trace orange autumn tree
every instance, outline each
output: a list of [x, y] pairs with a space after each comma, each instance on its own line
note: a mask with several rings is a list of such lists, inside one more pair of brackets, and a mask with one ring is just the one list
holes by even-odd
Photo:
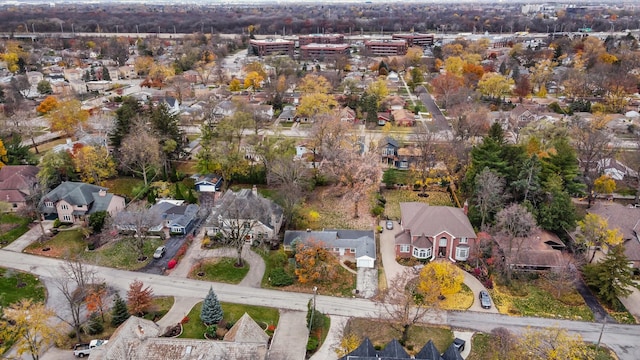
[[336, 279], [338, 275], [337, 269], [339, 265], [337, 258], [325, 248], [322, 242], [311, 239], [305, 243], [300, 242], [295, 245], [296, 252], [295, 255], [296, 265], [295, 274], [301, 284], [316, 282], [321, 279], [324, 282], [330, 282]]
[[135, 281], [131, 283], [127, 292], [127, 306], [129, 313], [133, 315], [140, 316], [144, 315], [145, 311], [151, 306], [153, 298], [153, 290], [149, 286], [145, 287], [144, 286], [143, 282], [139, 280], [135, 280]]
[[103, 322], [105, 321], [104, 317], [104, 313], [105, 305], [104, 301], [107, 294], [107, 288], [103, 285], [98, 286], [93, 286], [89, 291], [86, 298], [86, 304], [87, 310], [91, 313], [99, 311]]
[[37, 106], [36, 111], [40, 114], [41, 114], [45, 115], [59, 106], [59, 103], [55, 96], [48, 96]]

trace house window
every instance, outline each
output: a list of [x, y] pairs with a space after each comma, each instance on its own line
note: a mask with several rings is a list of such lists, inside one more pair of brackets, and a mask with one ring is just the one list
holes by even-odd
[[61, 207], [62, 210], [68, 210], [69, 208], [67, 204], [62, 204]]
[[72, 219], [70, 215], [63, 215], [62, 221], [65, 222], [72, 222]]
[[355, 253], [355, 249], [354, 248], [350, 248], [350, 253]]
[[467, 260], [467, 259], [469, 255], [469, 248], [467, 247], [457, 247], [456, 250], [456, 260], [460, 260], [462, 261]]
[[400, 163], [400, 166], [398, 167], [403, 168], [408, 168], [408, 161], [404, 160], [403, 159]]
[[53, 202], [50, 201], [46, 201], [45, 204], [46, 207], [54, 207], [54, 206]]
[[461, 239], [460, 237], [459, 243], [462, 244], [468, 244], [468, 238], [464, 237], [462, 237]]
[[18, 204], [16, 203], [12, 203], [12, 207], [15, 208], [19, 207], [18, 206]]
[[413, 251], [413, 256], [417, 258], [423, 259], [427, 258], [431, 256], [431, 249], [429, 248], [414, 248]]
[[404, 244], [402, 245], [400, 245], [400, 252], [403, 253], [409, 253], [410, 251], [410, 245]]
[[249, 229], [251, 227], [250, 224], [251, 223], [246, 222], [242, 224], [244, 225], [242, 226], [246, 229]]

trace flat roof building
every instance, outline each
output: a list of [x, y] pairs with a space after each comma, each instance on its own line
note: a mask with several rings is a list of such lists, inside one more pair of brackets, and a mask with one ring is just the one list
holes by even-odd
[[401, 33], [397, 34], [393, 34], [391, 39], [398, 40], [406, 40], [408, 47], [417, 46], [423, 46], [421, 47], [431, 46], [434, 44], [435, 34], [407, 33]]
[[300, 48], [300, 53], [302, 58], [307, 59], [314, 59], [321, 60], [329, 58], [334, 58], [342, 55], [347, 56], [350, 54], [349, 45], [347, 44], [321, 44], [311, 43], [313, 44], [303, 45]]
[[299, 43], [300, 47], [311, 44], [340, 44], [344, 43], [344, 34], [311, 34], [307, 35], [299, 35]]
[[408, 47], [406, 40], [388, 40], [371, 40], [365, 42], [365, 48], [370, 54], [380, 56], [389, 56], [406, 55]]
[[277, 55], [282, 54], [292, 56], [294, 55], [294, 42], [292, 41], [280, 39], [273, 39], [261, 40], [252, 39], [250, 42], [250, 50], [249, 54], [252, 55], [260, 56]]

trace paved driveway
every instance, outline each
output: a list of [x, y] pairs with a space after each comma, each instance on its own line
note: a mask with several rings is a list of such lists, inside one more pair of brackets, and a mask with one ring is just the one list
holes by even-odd
[[395, 235], [401, 231], [401, 228], [397, 221], [394, 221], [394, 230], [387, 230], [385, 226], [385, 221], [381, 221], [379, 225], [383, 227], [383, 231], [380, 235], [380, 251], [386, 279], [387, 287], [389, 287], [391, 281], [402, 274], [406, 268], [395, 261]]
[[297, 311], [281, 310], [279, 322], [273, 337], [268, 356], [268, 360], [301, 360], [305, 359], [306, 351], [306, 346], [308, 339], [308, 331], [306, 323], [306, 311]]

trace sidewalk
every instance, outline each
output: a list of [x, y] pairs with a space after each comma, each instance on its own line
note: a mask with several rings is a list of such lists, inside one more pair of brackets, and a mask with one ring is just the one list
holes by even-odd
[[339, 346], [344, 328], [345, 327], [349, 318], [344, 316], [330, 315], [331, 322], [329, 331], [322, 345], [310, 359], [311, 360], [337, 360], [338, 358], [335, 348]]
[[[21, 252], [28, 246], [32, 243], [38, 240], [42, 234], [42, 230], [39, 224], [35, 222], [31, 229], [10, 244], [3, 248], [5, 250], [17, 252]], [[53, 221], [45, 220], [42, 224], [46, 234], [53, 226]]]
[[[634, 317], [636, 321], [640, 321], [640, 291], [637, 287], [633, 287], [629, 289], [633, 292], [629, 296], [625, 297], [620, 297], [619, 299], [626, 308]], [[635, 283], [640, 286], [637, 282]]]

